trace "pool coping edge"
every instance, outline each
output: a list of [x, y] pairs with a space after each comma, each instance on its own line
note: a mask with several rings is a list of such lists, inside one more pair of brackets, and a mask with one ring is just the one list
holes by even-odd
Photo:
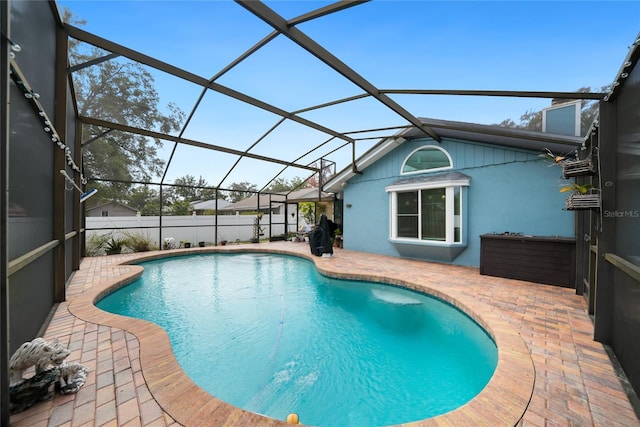
[[145, 261], [178, 256], [209, 253], [248, 252], [273, 253], [294, 256], [312, 261], [321, 274], [336, 278], [382, 282], [430, 294], [443, 300], [463, 311], [486, 330], [496, 343], [498, 350], [498, 362], [494, 373], [489, 382], [477, 396], [464, 405], [452, 411], [429, 419], [400, 424], [413, 427], [474, 425], [516, 425], [522, 418], [530, 402], [535, 382], [535, 369], [528, 347], [515, 329], [488, 305], [461, 294], [450, 293], [408, 280], [401, 280], [374, 273], [365, 273], [344, 274], [331, 269], [330, 259], [277, 249], [226, 246], [149, 252], [132, 254], [110, 266], [120, 268], [117, 276], [78, 295], [69, 302], [69, 311], [78, 318], [93, 323], [121, 329], [133, 334], [139, 340], [141, 370], [150, 393], [162, 408], [179, 423], [186, 426], [199, 425], [205, 419], [208, 425], [233, 425], [239, 423], [246, 425], [287, 426], [286, 422], [240, 409], [218, 399], [195, 384], [181, 368], [174, 356], [168, 336], [162, 328], [150, 322], [109, 313], [96, 307], [95, 302], [117, 289], [130, 283], [142, 274], [143, 267], [134, 264]]

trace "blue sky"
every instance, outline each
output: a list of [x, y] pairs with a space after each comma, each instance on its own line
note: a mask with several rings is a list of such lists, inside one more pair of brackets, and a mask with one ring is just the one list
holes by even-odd
[[[431, 1], [373, 1], [299, 25], [300, 29], [377, 87], [385, 89], [447, 89], [573, 91], [588, 85], [594, 89], [612, 83], [640, 29], [640, 2], [590, 1], [495, 1], [491, 2]], [[111, 1], [67, 0], [58, 2], [60, 9], [69, 8], [76, 17], [88, 21], [83, 29], [208, 79], [273, 30], [234, 1]], [[363, 93], [358, 88], [281, 35], [220, 78], [216, 82], [289, 111]], [[210, 91], [187, 128], [184, 137], [245, 150], [278, 122], [279, 117]], [[549, 105], [551, 100], [423, 95], [391, 95], [394, 100], [416, 116], [488, 124], [510, 118], [516, 121], [527, 110], [539, 110]], [[300, 115], [339, 132], [404, 125], [406, 121], [370, 98]], [[328, 136], [288, 121], [262, 140], [252, 152], [292, 161], [314, 146], [328, 140]], [[169, 180], [188, 174], [204, 177], [210, 185], [218, 185], [235, 160], [234, 156], [180, 146], [167, 173]], [[172, 101], [189, 114], [201, 91], [199, 87], [152, 70], [163, 106]], [[260, 186], [277, 174], [282, 167], [243, 159], [221, 186], [246, 180]], [[302, 1], [265, 1], [268, 6], [287, 20], [332, 2]], [[340, 169], [348, 165], [352, 155], [350, 146], [330, 156]], [[355, 152], [361, 154], [377, 141], [358, 141]], [[307, 172], [293, 168], [282, 177], [306, 176]], [[301, 160], [301, 164], [319, 157], [323, 152], [315, 152]], [[325, 153], [342, 143], [332, 141], [323, 148]]]

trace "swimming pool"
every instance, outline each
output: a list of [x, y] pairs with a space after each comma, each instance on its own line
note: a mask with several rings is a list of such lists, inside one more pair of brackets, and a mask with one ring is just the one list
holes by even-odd
[[373, 283], [336, 280], [320, 275], [311, 261], [289, 256], [242, 253], [238, 254], [214, 254], [172, 258], [144, 263], [145, 273], [141, 278], [101, 300], [97, 305], [104, 310], [152, 321], [168, 331], [176, 358], [193, 381], [212, 394], [236, 406], [282, 420], [291, 412], [297, 412], [306, 425], [387, 425], [427, 418], [452, 410], [474, 397], [490, 379], [497, 362], [497, 350], [494, 343], [478, 325], [457, 309], [435, 298], [403, 289]]

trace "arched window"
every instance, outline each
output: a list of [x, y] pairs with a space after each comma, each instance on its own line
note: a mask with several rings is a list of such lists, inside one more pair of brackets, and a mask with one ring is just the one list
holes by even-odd
[[406, 174], [419, 173], [419, 172], [443, 170], [453, 168], [453, 163], [451, 157], [446, 151], [436, 146], [423, 146], [412, 152], [406, 159], [402, 167], [401, 173]]

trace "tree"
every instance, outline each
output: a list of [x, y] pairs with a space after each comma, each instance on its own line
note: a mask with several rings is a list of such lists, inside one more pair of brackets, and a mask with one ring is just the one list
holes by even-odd
[[301, 188], [306, 188], [302, 185], [306, 179], [299, 177], [295, 177], [288, 181], [286, 178], [278, 178], [272, 181], [270, 185], [266, 189], [266, 191], [271, 193], [286, 192]]
[[504, 120], [497, 125], [499, 126], [509, 128], [524, 129], [536, 131], [542, 131], [542, 111], [529, 110], [521, 115], [518, 124], [509, 118]]
[[181, 200], [190, 202], [204, 200], [215, 200], [216, 190], [211, 188], [202, 188], [209, 186], [206, 180], [201, 176], [197, 179], [193, 176], [187, 174], [183, 177], [179, 177], [174, 180], [174, 182], [177, 186], [166, 187], [164, 199], [169, 202], [173, 202]]
[[[258, 192], [258, 187], [254, 184], [245, 181], [237, 183], [233, 183], [229, 186], [228, 191], [224, 192], [220, 197], [233, 203], [237, 202], [244, 199], [252, 196]], [[303, 186], [305, 179], [300, 177], [295, 177], [290, 180], [283, 178], [275, 178], [261, 193], [281, 193], [291, 191], [300, 188], [304, 188], [307, 186]]]
[[[160, 107], [160, 99], [154, 87], [154, 78], [142, 65], [119, 58], [111, 58], [86, 67], [80, 67], [72, 73], [79, 116], [92, 117], [141, 128], [167, 133], [178, 130], [185, 117], [184, 113], [173, 104], [169, 103], [163, 111]], [[83, 150], [83, 158], [84, 174], [89, 178], [113, 179], [123, 181], [144, 181], [160, 175], [166, 163], [158, 157], [158, 149], [163, 146], [161, 140], [97, 127], [84, 125], [82, 137], [86, 144]], [[89, 61], [104, 57], [108, 53], [96, 47], [87, 47], [71, 39], [69, 53], [71, 66], [85, 64]], [[132, 186], [126, 183], [103, 182], [94, 186], [99, 188], [103, 199], [107, 194], [111, 199], [120, 200], [124, 198], [115, 196], [127, 190]], [[62, 20], [78, 25], [83, 25], [87, 22], [76, 19], [69, 10], [65, 9]]]
[[138, 210], [143, 216], [150, 216], [159, 215], [160, 211], [159, 195], [158, 191], [148, 186], [140, 185], [142, 186], [136, 186], [130, 190], [126, 200], [127, 205]]
[[[581, 135], [586, 135], [594, 121], [599, 118], [599, 102], [595, 101], [583, 101], [582, 106]], [[600, 92], [604, 93], [608, 93], [611, 89], [611, 85], [607, 85], [600, 88]], [[591, 87], [586, 87], [579, 90], [581, 92], [589, 92]]]
[[542, 132], [542, 111], [529, 110], [520, 116], [520, 126], [517, 127], [528, 130], [537, 131]]
[[256, 185], [248, 182], [242, 182], [238, 183], [232, 183], [229, 188], [229, 190], [226, 194], [227, 199], [232, 203], [234, 203], [238, 201], [249, 197], [253, 195], [258, 189]]
[[184, 215], [190, 215], [190, 205], [189, 201], [183, 200], [178, 200], [173, 202], [172, 202], [165, 214], [177, 216]]
[[497, 125], [501, 127], [512, 128], [516, 128], [517, 126], [517, 124], [511, 119], [506, 119]]
[[308, 179], [308, 183], [309, 187], [319, 187], [329, 181], [331, 177], [335, 176], [335, 163], [329, 161], [322, 159], [314, 165], [316, 168], [320, 169], [320, 172], [315, 174]]
[[324, 202], [300, 202], [298, 205], [299, 212], [301, 213], [307, 224], [316, 224], [322, 214], [326, 214], [328, 208], [328, 204]]

